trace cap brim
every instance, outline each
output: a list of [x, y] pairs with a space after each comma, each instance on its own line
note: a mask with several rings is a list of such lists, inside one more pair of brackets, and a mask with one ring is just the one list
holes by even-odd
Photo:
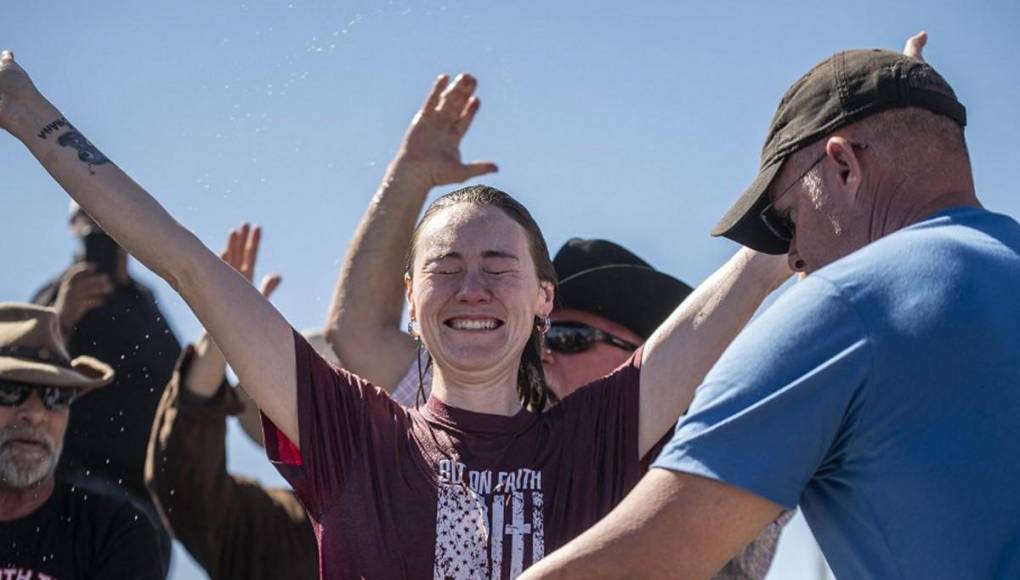
[[761, 170], [756, 178], [714, 228], [711, 232], [713, 236], [724, 236], [740, 244], [765, 253], [777, 255], [787, 253], [789, 249], [789, 243], [775, 236], [765, 225], [759, 216], [769, 202], [766, 194], [769, 187], [783, 165], [783, 161], [778, 161]]
[[679, 280], [651, 268], [637, 265], [610, 265], [580, 272], [560, 281], [558, 291], [558, 306], [593, 313], [623, 326], [646, 339], [692, 291], [691, 287]]

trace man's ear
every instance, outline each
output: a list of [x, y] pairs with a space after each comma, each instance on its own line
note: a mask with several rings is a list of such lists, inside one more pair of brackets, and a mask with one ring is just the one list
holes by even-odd
[[858, 152], [850, 141], [840, 136], [833, 136], [826, 143], [826, 155], [835, 165], [839, 185], [853, 198], [860, 188], [864, 181], [863, 168], [858, 157]]

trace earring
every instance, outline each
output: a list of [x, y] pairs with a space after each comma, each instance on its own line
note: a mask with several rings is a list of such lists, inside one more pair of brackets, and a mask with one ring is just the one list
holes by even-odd
[[540, 318], [536, 317], [536, 328], [541, 335], [543, 335], [547, 333], [551, 326], [551, 318], [548, 316], [544, 316], [546, 317]]
[[420, 339], [415, 319], [411, 318], [407, 325], [407, 333], [414, 338], [415, 341], [419, 341]]

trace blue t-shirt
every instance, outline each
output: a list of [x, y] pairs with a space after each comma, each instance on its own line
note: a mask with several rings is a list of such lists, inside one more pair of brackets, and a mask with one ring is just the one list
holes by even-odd
[[820, 270], [795, 285], [736, 339], [707, 377], [654, 467], [696, 474], [738, 486], [791, 510], [799, 504], [838, 578], [1020, 578], [1020, 227], [1014, 219], [974, 207], [947, 210], [888, 236]]

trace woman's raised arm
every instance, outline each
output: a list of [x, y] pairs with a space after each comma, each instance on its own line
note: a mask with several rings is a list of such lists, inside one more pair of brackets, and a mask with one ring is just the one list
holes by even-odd
[[278, 311], [242, 276], [205, 247], [198, 238], [174, 220], [159, 203], [96, 148], [36, 89], [26, 72], [16, 63], [10, 50], [0, 54], [0, 125], [22, 141], [50, 174], [110, 236], [145, 265], [167, 281], [183, 297], [222, 350], [226, 358], [260, 408], [296, 445], [299, 441], [298, 432], [294, 346], [291, 327]]

